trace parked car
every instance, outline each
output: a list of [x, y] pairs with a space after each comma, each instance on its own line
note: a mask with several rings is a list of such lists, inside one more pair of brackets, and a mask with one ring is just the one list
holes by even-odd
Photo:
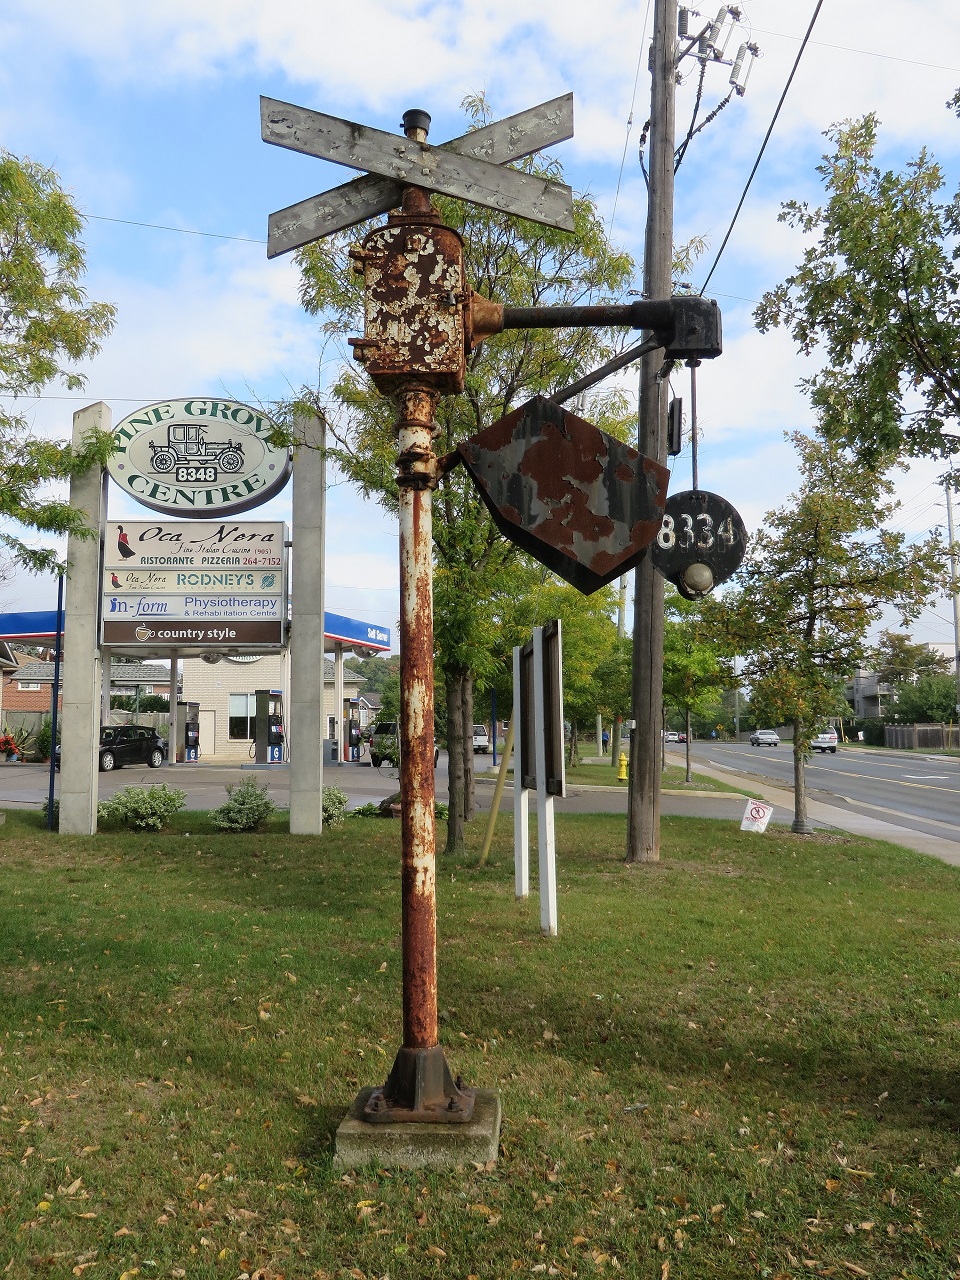
[[[161, 767], [166, 754], [166, 742], [155, 729], [136, 725], [108, 726], [101, 729], [98, 751], [98, 766], [100, 771], [108, 772], [128, 764], [145, 764], [151, 768]], [[61, 766], [61, 743], [56, 746], [56, 768]]]
[[[377, 767], [386, 762], [399, 766], [399, 727], [397, 722], [387, 721], [374, 726], [369, 741], [372, 766]], [[436, 767], [439, 757], [439, 749], [434, 739], [434, 766]]]
[[374, 767], [379, 767], [384, 760], [399, 759], [398, 723], [394, 721], [384, 721], [376, 723], [370, 738], [370, 751], [371, 761]]
[[481, 724], [473, 724], [473, 752], [489, 753], [491, 748], [488, 732], [485, 726]]
[[754, 730], [750, 738], [750, 744], [753, 746], [780, 746], [780, 741], [778, 734], [773, 730], [764, 729]]
[[819, 732], [813, 739], [811, 743], [812, 749], [816, 751], [836, 753], [837, 750], [838, 738], [836, 731], [831, 727]]

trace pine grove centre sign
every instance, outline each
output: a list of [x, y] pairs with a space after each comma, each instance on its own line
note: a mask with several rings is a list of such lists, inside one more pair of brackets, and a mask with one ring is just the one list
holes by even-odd
[[107, 463], [108, 473], [120, 487], [142, 505], [169, 515], [217, 517], [238, 513], [262, 504], [281, 490], [290, 478], [292, 464], [290, 450], [269, 443], [277, 425], [266, 415], [249, 406], [226, 400], [194, 397], [190, 399], [164, 401], [142, 408], [124, 418], [114, 430], [115, 451]]
[[226, 521], [108, 522], [105, 531], [102, 576], [102, 643], [168, 647], [183, 651], [199, 647], [277, 649], [285, 643], [287, 540], [284, 524]]

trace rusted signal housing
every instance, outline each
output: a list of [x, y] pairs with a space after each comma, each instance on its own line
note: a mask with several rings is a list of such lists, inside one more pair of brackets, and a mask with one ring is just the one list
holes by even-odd
[[354, 358], [363, 365], [381, 394], [390, 395], [420, 379], [442, 394], [459, 394], [464, 388], [465, 363], [463, 242], [458, 232], [445, 226], [431, 207], [426, 193], [408, 187], [402, 213], [392, 213], [385, 225], [370, 232], [360, 246], [349, 251], [357, 272], [364, 275], [365, 315], [364, 338], [349, 340], [354, 349]]

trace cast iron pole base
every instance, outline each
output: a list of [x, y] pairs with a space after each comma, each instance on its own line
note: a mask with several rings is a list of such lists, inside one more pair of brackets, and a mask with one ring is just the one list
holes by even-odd
[[372, 1123], [422, 1122], [441, 1123], [464, 1123], [470, 1121], [473, 1115], [475, 1090], [462, 1087], [459, 1076], [454, 1082], [442, 1049], [439, 1044], [427, 1049], [400, 1048], [385, 1085], [372, 1093], [363, 1110], [363, 1118]]

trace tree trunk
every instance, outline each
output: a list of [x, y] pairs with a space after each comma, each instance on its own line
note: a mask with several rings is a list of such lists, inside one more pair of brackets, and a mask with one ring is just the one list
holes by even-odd
[[691, 753], [691, 716], [689, 708], [687, 708], [685, 713], [686, 745], [686, 776], [685, 780], [688, 784], [692, 782]]
[[795, 792], [794, 819], [792, 825], [792, 832], [800, 834], [813, 834], [813, 829], [807, 819], [804, 766], [805, 758], [803, 751], [799, 749], [798, 742], [801, 732], [801, 726], [796, 720], [793, 724], [794, 740], [793, 744], [794, 760], [794, 788]]
[[463, 687], [462, 672], [457, 669], [446, 669], [444, 673], [447, 709], [448, 789], [449, 813], [445, 854], [461, 854], [464, 849], [464, 795], [465, 783], [463, 765], [463, 728], [462, 699]]
[[474, 763], [475, 757], [473, 749], [473, 678], [469, 671], [463, 670], [462, 675], [461, 711], [463, 730], [463, 773], [464, 777], [462, 813], [465, 822], [470, 822], [474, 809]]

